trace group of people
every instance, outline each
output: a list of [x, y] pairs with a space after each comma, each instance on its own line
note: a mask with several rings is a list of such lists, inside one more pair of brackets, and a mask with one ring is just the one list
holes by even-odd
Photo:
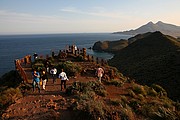
[[[48, 80], [47, 74], [45, 70], [43, 70], [41, 76], [40, 73], [35, 70], [32, 72], [33, 80], [33, 84], [32, 82], [33, 90], [34, 92], [37, 84], [37, 86], [40, 94], [41, 89], [40, 84], [40, 79], [42, 82], [42, 89], [45, 90], [46, 88], [46, 84]], [[62, 68], [61, 71], [59, 74], [58, 78], [62, 79], [61, 80], [61, 92], [64, 89], [66, 89], [66, 81], [69, 80], [66, 74]], [[104, 73], [104, 71], [102, 67], [101, 69], [100, 65], [97, 69], [95, 74], [97, 75], [99, 83], [100, 82], [101, 84], [101, 79]], [[57, 70], [54, 66], [50, 71], [51, 76], [52, 74], [53, 83], [57, 82], [56, 81], [57, 74]]]
[[[42, 74], [41, 74], [35, 70], [32, 72], [33, 82], [32, 81], [33, 91], [35, 91], [36, 85], [37, 85], [39, 93], [40, 93], [41, 89], [40, 85], [40, 81], [42, 81], [42, 89], [45, 90], [46, 88], [46, 84], [48, 80], [48, 78], [47, 74], [45, 70], [42, 71]], [[66, 89], [66, 81], [69, 80], [66, 74], [62, 68], [61, 71], [61, 72], [58, 77], [59, 78], [61, 79], [61, 91], [64, 89], [62, 88]], [[57, 74], [57, 70], [55, 67], [50, 70], [50, 74], [52, 75], [53, 83], [57, 82], [56, 81]]]

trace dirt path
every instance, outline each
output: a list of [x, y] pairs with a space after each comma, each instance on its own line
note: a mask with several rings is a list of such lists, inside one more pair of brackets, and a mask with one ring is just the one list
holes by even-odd
[[[49, 80], [48, 81], [46, 86], [46, 90], [42, 90], [42, 88], [40, 93], [39, 94], [37, 87], [34, 93], [32, 90], [29, 92], [22, 98], [16, 101], [16, 103], [9, 106], [5, 113], [1, 116], [5, 119], [16, 120], [16, 119], [21, 120], [43, 120], [56, 119], [69, 120], [73, 118], [69, 112], [71, 111], [67, 110], [67, 109], [72, 102], [70, 98], [65, 93], [65, 91], [61, 91], [60, 84], [60, 80], [58, 77], [53, 85], [53, 81], [50, 75], [48, 75]], [[75, 78], [70, 78], [68, 82], [67, 80], [67, 87], [71, 85], [73, 82], [78, 81], [82, 82], [96, 80], [96, 78], [94, 77], [82, 76], [78, 76]], [[29, 85], [32, 81], [32, 76], [31, 69], [30, 65], [23, 65], [23, 67], [26, 72], [28, 79]]]
[[[29, 92], [22, 98], [16, 101], [16, 103], [9, 106], [5, 113], [4, 112], [3, 117], [4, 119], [17, 120], [15, 119], [22, 120], [45, 120], [54, 119], [69, 120], [74, 119], [72, 118], [75, 117], [70, 114], [74, 112], [67, 108], [74, 102], [72, 97], [71, 98], [65, 94], [65, 91], [60, 91], [60, 79], [58, 78], [57, 77], [56, 82], [57, 83], [53, 84], [51, 76], [49, 74], [49, 81], [47, 82], [46, 91], [42, 90], [39, 94], [37, 88], [35, 92], [32, 92], [32, 90]], [[106, 90], [109, 92], [108, 97], [111, 98], [116, 97], [123, 94], [127, 94], [126, 93], [125, 89], [128, 88], [128, 85], [123, 86], [125, 87], [106, 86]], [[70, 78], [67, 82], [67, 86], [70, 86], [73, 82], [78, 81], [82, 82], [93, 81], [97, 80], [97, 79], [94, 75], [90, 75], [89, 74], [82, 76], [78, 76], [75, 78]], [[26, 72], [28, 79], [29, 83], [33, 82], [32, 81], [31, 70], [30, 66], [26, 65], [24, 68]], [[93, 65], [80, 63], [83, 66], [89, 66], [86, 68], [90, 69], [94, 69]]]

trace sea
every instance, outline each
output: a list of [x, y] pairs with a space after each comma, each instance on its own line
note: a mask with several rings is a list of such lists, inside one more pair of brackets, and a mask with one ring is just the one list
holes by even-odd
[[87, 48], [87, 53], [87, 54], [102, 58], [107, 60], [112, 58], [113, 54], [108, 53], [104, 52], [98, 52], [91, 50], [93, 49], [88, 49], [88, 48], [93, 47], [94, 43], [98, 41], [113, 41], [123, 39], [127, 39], [131, 37], [132, 36], [119, 34], [105, 33], [68, 33], [66, 34], [39, 34], [19, 35], [0, 35], [0, 77], [4, 74], [12, 70], [15, 70], [14, 60], [17, 59], [23, 58], [25, 55], [29, 55], [33, 56], [34, 53], [37, 53], [39, 55], [51, 55], [52, 51], [56, 52], [55, 53], [55, 54], [59, 52], [59, 50], [64, 50], [67, 45], [75, 45], [80, 48]]

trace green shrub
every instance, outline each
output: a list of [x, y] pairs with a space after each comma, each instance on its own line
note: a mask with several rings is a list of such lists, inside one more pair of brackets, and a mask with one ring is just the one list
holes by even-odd
[[129, 102], [128, 101], [126, 96], [121, 95], [120, 98], [121, 96], [121, 101], [123, 101], [125, 103]]
[[172, 108], [172, 104], [168, 101], [166, 101], [168, 100], [164, 101], [163, 106], [166, 108]]
[[0, 79], [0, 116], [3, 112], [3, 110], [5, 110], [8, 106], [16, 101], [16, 99], [17, 99], [21, 97], [22, 97], [22, 95], [20, 89], [18, 87], [22, 81], [21, 77], [18, 73], [17, 71], [13, 70], [3, 75]]
[[108, 85], [113, 85], [117, 87], [119, 87], [123, 86], [124, 83], [122, 81], [118, 80], [111, 80], [109, 81], [105, 81], [105, 84]]
[[49, 57], [48, 59], [49, 63], [54, 64], [55, 59], [53, 57]]
[[165, 89], [163, 89], [160, 85], [154, 84], [150, 86], [158, 93], [163, 96], [167, 96], [167, 91], [166, 93]]
[[138, 100], [133, 98], [133, 99], [130, 100], [128, 105], [135, 110], [137, 110], [137, 107], [138, 109], [141, 104], [141, 101]]
[[145, 100], [144, 96], [142, 94], [138, 94], [137, 96], [139, 100], [143, 101], [144, 100]]
[[128, 91], [129, 96], [133, 97], [134, 99], [136, 96], [136, 95], [130, 88]]
[[67, 74], [69, 76], [75, 76], [80, 73], [82, 69], [81, 66], [80, 66], [76, 64], [71, 63], [73, 62], [67, 61], [65, 62], [61, 62], [55, 67], [59, 70], [57, 71], [61, 71], [61, 69], [65, 69], [64, 70]]
[[116, 67], [108, 66], [109, 68], [109, 72], [111, 76], [110, 75], [111, 78], [116, 77], [121, 78], [119, 77], [123, 77], [123, 74], [119, 72], [117, 68]]
[[80, 94], [80, 96], [79, 100], [81, 101], [82, 100], [86, 100], [86, 101], [90, 99], [93, 99], [95, 95], [96, 95], [94, 91], [89, 91], [84, 94]]
[[119, 118], [121, 118], [121, 120], [135, 120], [136, 119], [134, 113], [130, 107], [128, 105], [126, 108], [122, 109], [121, 110], [119, 114]]
[[84, 57], [82, 55], [78, 55], [76, 59], [78, 61], [84, 61]]
[[34, 63], [36, 64], [32, 64], [32, 69], [34, 69], [38, 71], [43, 71], [41, 70], [46, 69], [43, 63]]
[[156, 106], [160, 105], [161, 107], [163, 104], [160, 100], [156, 99], [152, 99], [154, 100], [149, 101], [149, 105]]
[[69, 95], [74, 93], [74, 91], [78, 92], [78, 93], [82, 92], [80, 93], [86, 94], [90, 92], [91, 91], [95, 92], [95, 94], [100, 96], [104, 97], [108, 94], [107, 93], [104, 86], [98, 82], [94, 81], [90, 81], [85, 83], [81, 82], [75, 82], [71, 85], [73, 86], [68, 87], [66, 91], [67, 95], [68, 93]]
[[74, 108], [72, 108], [78, 110], [83, 111], [81, 110], [85, 111], [88, 116], [93, 119], [104, 118], [105, 113], [105, 109], [107, 109], [104, 104], [102, 100], [96, 99], [99, 97], [97, 96], [102, 96], [102, 97], [106, 95], [105, 87], [101, 84], [98, 82], [94, 81], [90, 81], [85, 83], [79, 82], [75, 82], [69, 87], [68, 88], [66, 92], [71, 93], [72, 95], [73, 91], [78, 91], [78, 95], [77, 93], [76, 97], [78, 101], [79, 106], [83, 106], [82, 107]]
[[18, 72], [14, 70], [11, 71], [3, 75], [0, 79], [0, 87], [3, 88], [2, 91], [3, 91], [4, 87], [9, 88], [10, 87], [14, 88], [18, 86], [19, 86], [19, 85], [22, 81], [22, 79]]
[[106, 113], [107, 109], [108, 109], [101, 100], [89, 100], [86, 104], [85, 106], [85, 110], [89, 115], [91, 118], [91, 120], [106, 119], [107, 118]]
[[178, 120], [179, 119], [179, 115], [178, 117], [176, 113], [175, 115], [175, 112], [169, 110], [163, 107], [159, 107], [157, 111], [153, 112], [152, 112], [151, 116], [148, 116], [151, 118], [155, 120]]
[[46, 59], [39, 58], [35, 60], [34, 63], [34, 64], [37, 63], [45, 63]]
[[1, 94], [0, 99], [0, 105], [1, 109], [2, 109], [7, 106], [15, 102], [17, 99], [22, 97], [22, 94], [19, 88], [14, 89], [16, 88], [10, 88], [0, 93]]
[[142, 105], [141, 109], [137, 112], [140, 112], [138, 113], [148, 118], [150, 116], [150, 112], [151, 113], [155, 111], [155, 107], [157, 106], [149, 104], [145, 104], [143, 105]]
[[172, 104], [176, 107], [177, 111], [180, 111], [180, 103], [179, 102], [175, 102]]
[[149, 118], [155, 120], [175, 120], [179, 118], [180, 116], [177, 112], [175, 112], [172, 110], [168, 108], [163, 107], [162, 105], [158, 105], [156, 102], [155, 105], [149, 104], [143, 104], [143, 105], [140, 110], [139, 113], [140, 111], [140, 115], [141, 114], [147, 118]]
[[115, 106], [118, 106], [122, 104], [122, 101], [119, 99], [110, 99], [110, 103]]
[[143, 86], [135, 84], [134, 84], [132, 88], [132, 89], [134, 92], [134, 93], [138, 94], [147, 95], [147, 94]]
[[156, 97], [158, 94], [153, 88], [149, 88], [149, 90], [147, 92], [148, 95]]

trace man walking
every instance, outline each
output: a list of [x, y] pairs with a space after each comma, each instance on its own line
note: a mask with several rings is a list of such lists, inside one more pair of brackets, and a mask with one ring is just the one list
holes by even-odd
[[61, 91], [63, 90], [63, 86], [64, 84], [64, 89], [66, 89], [66, 81], [69, 80], [66, 74], [62, 68], [60, 75], [59, 73], [59, 77], [61, 80]]
[[57, 82], [56, 81], [56, 79], [57, 75], [56, 77], [57, 71], [58, 70], [54, 67], [50, 70], [50, 74], [51, 74], [53, 79], [53, 83]]

